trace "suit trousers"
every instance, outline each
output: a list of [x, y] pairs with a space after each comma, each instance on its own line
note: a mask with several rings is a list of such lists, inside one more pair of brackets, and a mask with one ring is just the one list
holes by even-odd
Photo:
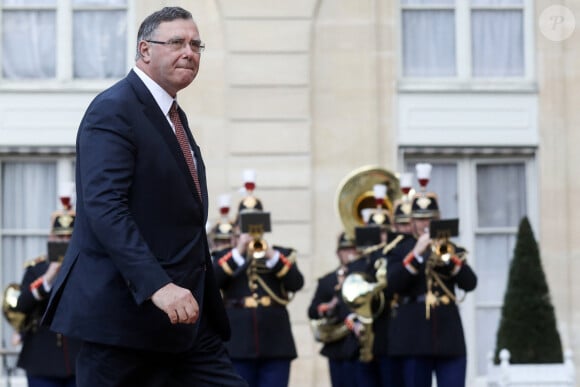
[[247, 387], [247, 383], [236, 373], [222, 340], [211, 328], [202, 316], [198, 336], [195, 343], [189, 350], [179, 353], [167, 353], [163, 352], [119, 347], [88, 342], [84, 342], [77, 359], [77, 387], [125, 387], [129, 386], [150, 387], [167, 387], [214, 386]]

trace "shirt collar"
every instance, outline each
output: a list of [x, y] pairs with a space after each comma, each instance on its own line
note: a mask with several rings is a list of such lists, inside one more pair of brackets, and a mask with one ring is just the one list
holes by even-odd
[[167, 116], [174, 100], [162, 87], [153, 80], [144, 72], [136, 66], [132, 69], [143, 82], [147, 88], [151, 93], [162, 112]]

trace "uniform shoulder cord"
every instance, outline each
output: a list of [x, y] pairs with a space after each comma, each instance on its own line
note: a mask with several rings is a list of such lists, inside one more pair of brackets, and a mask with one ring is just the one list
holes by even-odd
[[283, 306], [287, 306], [294, 297], [294, 293], [288, 293], [284, 288], [281, 284], [281, 293], [288, 298], [286, 299], [280, 297], [272, 290], [255, 270], [255, 268], [252, 268], [252, 265], [249, 265], [247, 271], [248, 269], [248, 276], [251, 282], [252, 277], [264, 290], [274, 301]]
[[[426, 267], [426, 273], [428, 278], [433, 278], [441, 288], [446, 295], [455, 303], [460, 303], [464, 301], [466, 294], [465, 294], [459, 299], [452, 293], [442, 280], [439, 274], [433, 270], [431, 266]], [[432, 281], [428, 280], [428, 292], [431, 292], [432, 285]]]
[[260, 276], [256, 274], [256, 280], [262, 287], [271, 298], [279, 304], [284, 306], [288, 305], [293, 298], [294, 297], [294, 293], [288, 294], [281, 284], [281, 289], [282, 293], [288, 297], [288, 299], [284, 299], [276, 295], [274, 292], [265, 282]]

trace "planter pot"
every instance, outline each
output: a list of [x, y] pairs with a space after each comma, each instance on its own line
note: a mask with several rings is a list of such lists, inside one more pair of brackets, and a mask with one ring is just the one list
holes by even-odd
[[564, 363], [538, 364], [509, 364], [510, 354], [508, 350], [502, 349], [500, 352], [500, 365], [493, 365], [493, 353], [488, 356], [488, 373], [487, 377], [488, 387], [509, 387], [513, 386], [524, 387], [575, 387], [575, 373], [571, 350], [565, 352], [565, 358]]

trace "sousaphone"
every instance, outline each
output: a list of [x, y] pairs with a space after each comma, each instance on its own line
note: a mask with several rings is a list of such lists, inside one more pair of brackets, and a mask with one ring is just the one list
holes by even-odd
[[[387, 185], [387, 196], [384, 200], [385, 211], [392, 212], [392, 204], [400, 195], [399, 180], [394, 174], [382, 168], [375, 166], [365, 166], [355, 170], [345, 177], [339, 186], [336, 198], [336, 207], [347, 237], [355, 241], [355, 228], [366, 224], [363, 213], [366, 209], [370, 210], [378, 208], [374, 192], [374, 186], [378, 184]], [[375, 262], [375, 283], [364, 273], [350, 273], [343, 282], [341, 289], [342, 299], [351, 311], [357, 315], [357, 319], [363, 324], [363, 331], [358, 337], [360, 346], [359, 359], [363, 362], [370, 362], [373, 358], [373, 344], [374, 340], [373, 321], [383, 310], [385, 302], [383, 293], [383, 289], [387, 286], [386, 273], [386, 260], [382, 258]], [[377, 310], [373, 310], [374, 299], [378, 301], [379, 305]]]
[[347, 237], [354, 241], [356, 227], [365, 225], [365, 221], [363, 217], [363, 210], [376, 208], [376, 203], [373, 188], [375, 184], [383, 184], [387, 186], [387, 197], [385, 200], [385, 205], [387, 210], [391, 211], [393, 202], [401, 196], [400, 192], [399, 179], [391, 172], [377, 166], [363, 166], [353, 171], [346, 176], [339, 185], [336, 197], [336, 207]]

